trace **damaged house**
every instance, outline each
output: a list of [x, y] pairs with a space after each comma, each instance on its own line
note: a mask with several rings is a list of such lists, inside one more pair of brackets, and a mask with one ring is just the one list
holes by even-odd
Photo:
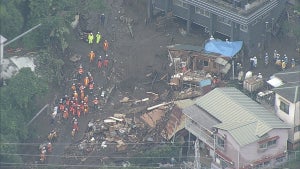
[[274, 166], [282, 164], [286, 159], [287, 155], [286, 152], [287, 148], [288, 132], [289, 126], [280, 120], [277, 116], [254, 101], [237, 89], [232, 87], [226, 88], [216, 88], [205, 95], [196, 99], [194, 105], [183, 109], [183, 112], [187, 118], [186, 119], [185, 128], [199, 140], [200, 140], [200, 147], [206, 151], [208, 155], [212, 157], [213, 161], [211, 164], [211, 169], [237, 169], [260, 168], [271, 168]]
[[213, 82], [214, 78], [221, 79], [226, 76], [231, 68], [231, 63], [232, 59], [241, 49], [242, 45], [242, 41], [236, 42], [223, 41], [211, 39], [205, 44], [205, 48], [198, 46], [187, 45], [179, 44], [172, 45], [167, 47], [168, 49], [170, 64], [174, 70], [175, 74], [172, 76], [170, 84], [172, 85], [179, 86], [183, 84], [190, 84], [203, 87], [207, 85], [211, 85], [211, 83], [201, 83], [201, 81], [209, 79]]

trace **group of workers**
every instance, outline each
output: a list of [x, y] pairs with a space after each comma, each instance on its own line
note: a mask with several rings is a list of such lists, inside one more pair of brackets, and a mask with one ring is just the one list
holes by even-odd
[[[88, 34], [87, 39], [87, 40], [89, 44], [93, 44], [94, 42], [94, 36], [92, 32]], [[97, 34], [95, 36], [96, 40], [96, 44], [100, 44], [102, 36], [100, 33], [101, 32], [97, 32]], [[108, 45], [109, 45], [107, 40], [104, 40], [103, 45], [103, 49], [105, 53], [106, 53], [108, 49]]]
[[[66, 95], [59, 100], [54, 107], [53, 111], [51, 114], [51, 124], [54, 124], [56, 118], [58, 117], [58, 122], [65, 122], [69, 121], [72, 125], [71, 135], [73, 140], [79, 129], [79, 120], [82, 115], [85, 115], [90, 112], [89, 107], [92, 106], [94, 111], [99, 110], [100, 106], [100, 101], [94, 93], [94, 79], [90, 72], [87, 72], [86, 73], [81, 63], [79, 67], [76, 71], [76, 77], [77, 83], [72, 83], [69, 91], [72, 95]], [[43, 163], [46, 159], [46, 153], [52, 153], [52, 142], [56, 139], [58, 135], [56, 130], [52, 130], [48, 136], [49, 144], [40, 147], [40, 161]], [[102, 67], [108, 68], [109, 59], [108, 54], [109, 44], [107, 40], [103, 40], [103, 50], [105, 57], [99, 56], [97, 62], [97, 67], [100, 71]], [[93, 32], [87, 35], [87, 40], [89, 44], [93, 44], [94, 42], [97, 44], [101, 44], [101, 40], [102, 36], [98, 31], [94, 38]], [[89, 59], [90, 63], [93, 63], [96, 56], [96, 54], [92, 49], [89, 55]], [[101, 14], [100, 21], [101, 25], [104, 25], [105, 19], [104, 14]], [[93, 96], [94, 94], [94, 99], [89, 99], [89, 96]]]
[[[71, 121], [72, 125], [71, 135], [73, 139], [79, 130], [79, 120], [82, 115], [85, 115], [90, 112], [89, 107], [92, 105], [95, 111], [99, 109], [100, 101], [97, 97], [92, 98], [94, 99], [89, 99], [89, 96], [93, 95], [94, 83], [93, 77], [90, 72], [85, 73], [85, 70], [81, 64], [77, 70], [77, 83], [72, 83], [70, 90], [71, 95], [65, 95], [64, 97], [60, 98], [58, 102], [56, 102], [56, 107], [55, 105], [53, 111], [51, 114], [52, 118], [51, 119], [51, 124], [54, 124], [56, 118], [58, 117], [58, 121], [63, 123]], [[46, 159], [46, 153], [52, 152], [52, 143], [57, 136], [57, 132], [53, 129], [48, 136], [49, 147], [44, 147], [40, 148], [40, 161], [43, 163]], [[51, 148], [50, 146], [51, 143]]]
[[[46, 161], [46, 154], [48, 154], [52, 153], [52, 143], [57, 139], [58, 135], [57, 131], [55, 130], [57, 129], [52, 129], [54, 130], [51, 130], [47, 137], [47, 143], [42, 144], [39, 146], [40, 156], [40, 162], [43, 163]], [[54, 111], [57, 111], [57, 105], [54, 109]]]
[[[105, 57], [102, 57], [100, 54], [98, 57], [97, 63], [97, 67], [100, 71], [102, 67], [103, 67], [107, 68], [108, 66], [109, 61], [108, 54], [109, 44], [107, 40], [104, 40], [103, 45], [103, 51], [105, 55]], [[94, 62], [96, 55], [96, 53], [92, 50], [91, 50], [88, 56], [89, 58], [89, 62], [92, 63]], [[88, 38], [88, 42], [89, 44], [93, 44], [93, 40], [94, 38], [93, 33], [90, 33], [87, 38]], [[96, 35], [96, 44], [99, 44], [101, 40], [101, 36], [102, 37], [100, 33], [98, 32]]]
[[[286, 54], [285, 53], [282, 57], [277, 51], [278, 50], [274, 50], [273, 59], [273, 63], [277, 66], [282, 70], [284, 70], [288, 67], [292, 67], [291, 68], [295, 67], [296, 63], [294, 58], [290, 59], [288, 58]], [[257, 60], [256, 56], [250, 58], [250, 69], [252, 70], [257, 67]], [[270, 63], [270, 59], [268, 53], [265, 53], [264, 59], [264, 63], [266, 66]]]
[[42, 144], [40, 147], [40, 160], [42, 163], [45, 162], [46, 158], [46, 153], [52, 153], [52, 144], [53, 143], [49, 142], [46, 144]]
[[[284, 70], [288, 67], [293, 67], [291, 68], [295, 67], [296, 63], [294, 58], [293, 57], [290, 61], [286, 54], [285, 53], [282, 57], [277, 51], [278, 50], [274, 50], [273, 57], [273, 58], [275, 65], [276, 65], [283, 70]], [[266, 53], [265, 58], [265, 64], [268, 64], [269, 63], [268, 59], [269, 61], [268, 53]]]
[[[93, 44], [94, 42], [94, 36], [92, 32], [88, 34], [87, 39], [87, 40], [89, 44]], [[101, 36], [100, 32], [96, 32], [98, 33], [95, 35], [96, 40], [96, 44], [99, 44], [101, 40], [102, 36]]]

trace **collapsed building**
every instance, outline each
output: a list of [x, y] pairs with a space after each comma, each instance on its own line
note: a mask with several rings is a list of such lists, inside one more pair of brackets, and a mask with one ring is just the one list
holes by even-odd
[[229, 70], [234, 70], [231, 65], [234, 65], [234, 60], [241, 49], [243, 44], [241, 41], [233, 42], [210, 39], [205, 45], [205, 47], [189, 45], [178, 44], [172, 45], [167, 47], [170, 61], [174, 74], [171, 79], [170, 84], [176, 88], [184, 86], [184, 85], [200, 87], [205, 91], [209, 91], [210, 88], [213, 87], [223, 79], [228, 78]]

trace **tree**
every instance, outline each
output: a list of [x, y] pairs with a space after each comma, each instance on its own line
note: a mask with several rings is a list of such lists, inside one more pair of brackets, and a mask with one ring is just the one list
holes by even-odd
[[40, 96], [47, 91], [47, 85], [38, 77], [32, 72], [30, 68], [22, 68], [16, 76], [12, 78], [7, 81], [7, 86], [0, 87], [0, 110], [1, 120], [0, 127], [1, 131], [0, 138], [0, 157], [2, 162], [20, 162], [22, 158], [18, 156], [18, 145], [8, 143], [14, 143], [23, 142], [28, 136], [28, 131], [26, 125], [27, 122], [31, 119], [36, 108], [34, 103], [34, 99], [36, 96]]
[[47, 52], [48, 51], [40, 51], [36, 61], [37, 65], [36, 70], [37, 74], [47, 81], [49, 83], [53, 83], [59, 85], [62, 83], [63, 77], [63, 69], [64, 61], [60, 58], [55, 57], [55, 56], [53, 53], [52, 55]]
[[5, 1], [1, 1], [0, 6], [0, 13], [1, 23], [0, 30], [0, 34], [4, 36], [8, 39], [12, 39], [13, 38], [22, 31], [23, 26], [24, 22], [24, 19], [20, 11], [20, 6], [22, 5], [22, 1], [20, 0], [9, 0]]

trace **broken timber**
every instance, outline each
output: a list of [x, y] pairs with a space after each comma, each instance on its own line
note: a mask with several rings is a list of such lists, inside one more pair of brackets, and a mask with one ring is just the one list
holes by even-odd
[[150, 107], [147, 108], [148, 111], [152, 110], [165, 105], [171, 104], [173, 102], [163, 102], [163, 103]]
[[128, 23], [128, 27], [131, 37], [134, 38], [133, 29], [132, 30], [132, 25]]

